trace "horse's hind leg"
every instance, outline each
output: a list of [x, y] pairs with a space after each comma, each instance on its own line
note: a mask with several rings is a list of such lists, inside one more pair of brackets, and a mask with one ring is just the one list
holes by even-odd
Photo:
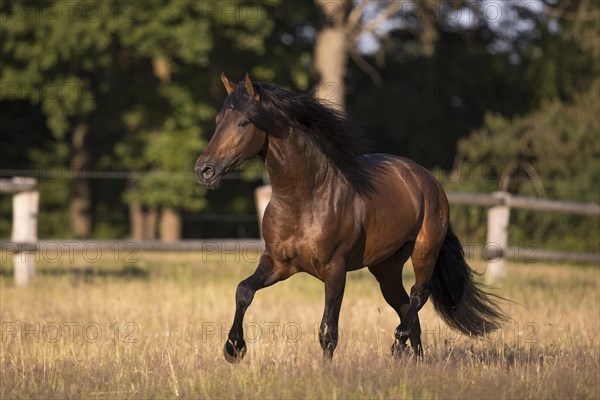
[[[402, 321], [408, 308], [409, 301], [409, 297], [402, 283], [402, 272], [403, 266], [410, 254], [412, 247], [408, 247], [401, 250], [389, 258], [380, 263], [373, 266], [369, 267], [370, 272], [375, 276], [378, 281], [385, 300], [397, 313], [401, 321]], [[391, 349], [393, 354], [398, 355], [406, 348], [406, 342], [410, 337], [411, 345], [416, 354], [420, 355], [422, 351], [421, 341], [420, 336], [421, 332], [418, 320], [413, 326], [409, 335], [400, 335], [399, 325], [395, 332], [395, 340]]]
[[411, 290], [409, 304], [401, 324], [400, 324], [397, 334], [401, 336], [409, 336], [412, 331], [413, 324], [418, 323], [418, 318], [417, 313], [427, 301], [430, 294], [430, 280], [433, 274], [438, 254], [445, 236], [445, 232], [440, 229], [435, 235], [431, 233], [425, 234], [423, 230], [417, 239], [411, 256], [415, 277], [415, 283]]

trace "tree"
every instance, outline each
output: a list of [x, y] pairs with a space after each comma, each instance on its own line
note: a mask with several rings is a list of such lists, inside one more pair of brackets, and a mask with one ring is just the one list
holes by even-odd
[[[49, 153], [36, 149], [21, 159], [29, 161], [36, 156], [39, 162], [54, 163], [72, 172], [71, 217], [73, 232], [79, 237], [90, 237], [92, 228], [91, 208], [112, 208], [119, 197], [130, 205], [135, 238], [154, 238], [159, 220], [161, 237], [173, 239], [180, 235], [179, 212], [197, 211], [205, 207], [204, 189], [194, 183], [192, 165], [210, 133], [217, 107], [224, 98], [217, 82], [220, 71], [231, 66], [232, 52], [237, 52], [243, 69], [255, 64], [254, 59], [265, 52], [265, 43], [274, 26], [271, 9], [277, 5], [257, 6], [245, 1], [226, 2], [167, 2], [156, 0], [145, 2], [108, 2], [84, 1], [75, 3], [64, 0], [55, 2], [36, 1], [1, 3], [0, 52], [2, 59], [0, 75], [4, 103], [21, 101], [38, 106], [51, 135], [42, 139], [49, 144]], [[88, 179], [84, 171], [91, 169], [114, 169], [115, 165], [131, 175], [127, 186], [112, 193], [104, 192], [105, 183]], [[42, 195], [43, 202], [53, 196]], [[53, 187], [61, 192], [67, 188]]]
[[322, 27], [317, 35], [314, 52], [314, 67], [318, 76], [318, 84], [315, 93], [317, 97], [330, 102], [336, 108], [343, 110], [345, 106], [345, 86], [344, 79], [346, 75], [347, 53], [349, 45], [347, 42], [346, 21], [347, 10], [350, 0], [331, 1], [327, 0], [315, 0], [316, 6], [322, 16]]
[[[347, 0], [315, 0], [315, 4], [320, 13], [320, 29], [316, 38], [314, 54], [314, 68], [319, 78], [315, 93], [317, 97], [330, 102], [333, 106], [343, 110], [345, 106], [346, 87], [345, 82], [348, 58], [350, 58], [379, 85], [383, 82], [377, 69], [365, 60], [362, 54], [361, 41], [366, 38], [370, 39], [383, 52], [392, 32], [408, 31], [418, 39], [420, 54], [428, 58], [434, 54], [440, 22], [438, 10], [440, 3], [428, 0], [396, 1], [392, 0], [374, 2], [366, 0], [351, 1]], [[452, 2], [441, 2], [449, 8], [453, 7]]]
[[[445, 183], [449, 190], [466, 190], [490, 192], [498, 189], [528, 196], [584, 202], [600, 202], [600, 137], [600, 120], [597, 113], [600, 108], [600, 80], [595, 80], [586, 91], [574, 95], [572, 102], [556, 100], [545, 102], [539, 110], [521, 117], [506, 118], [497, 114], [487, 113], [483, 126], [459, 141], [456, 170]], [[539, 213], [517, 210], [512, 218], [518, 219], [511, 237], [519, 243], [534, 243], [582, 251], [598, 250], [599, 237], [597, 221], [592, 218], [583, 219], [564, 215], [550, 216]], [[467, 232], [479, 231], [479, 235], [485, 234], [480, 230], [483, 214], [478, 214], [473, 218], [458, 218], [466, 223], [462, 228]], [[465, 170], [466, 165], [471, 169], [470, 173], [461, 173], [459, 169]]]
[[[128, 188], [124, 198], [131, 204], [134, 229], [142, 219], [144, 238], [153, 239], [156, 230], [157, 212], [160, 212], [159, 234], [162, 240], [171, 240], [179, 238], [182, 226], [179, 211], [198, 211], [206, 206], [202, 189], [195, 182], [192, 167], [210, 132], [218, 104], [223, 98], [223, 92], [218, 83], [218, 70], [230, 67], [231, 47], [237, 50], [239, 59], [246, 54], [259, 55], [265, 51], [264, 41], [272, 31], [274, 24], [265, 8], [241, 2], [225, 4], [218, 2], [176, 2], [141, 10], [135, 21], [124, 34], [123, 41], [131, 47], [134, 56], [152, 62], [154, 78], [157, 82], [156, 92], [157, 102], [153, 105], [131, 109], [124, 117], [130, 131], [136, 133], [117, 147], [120, 158], [140, 167], [143, 173], [138, 182]], [[144, 47], [136, 47], [141, 37], [144, 41]], [[147, 209], [146, 213], [140, 213], [142, 206]], [[226, 11], [225, 7], [235, 7]]]
[[98, 108], [99, 82], [103, 73], [113, 71], [112, 59], [114, 49], [111, 38], [116, 32], [118, 24], [114, 19], [100, 17], [111, 12], [111, 3], [86, 3], [32, 1], [28, 2], [3, 2], [0, 8], [0, 36], [2, 43], [1, 52], [3, 61], [0, 73], [0, 84], [6, 87], [4, 100], [25, 100], [40, 106], [56, 145], [69, 143], [69, 165], [72, 176], [71, 219], [73, 232], [79, 237], [89, 237], [91, 233], [91, 219], [90, 212], [92, 197], [90, 183], [82, 174], [91, 164], [89, 145], [91, 135], [89, 117]]

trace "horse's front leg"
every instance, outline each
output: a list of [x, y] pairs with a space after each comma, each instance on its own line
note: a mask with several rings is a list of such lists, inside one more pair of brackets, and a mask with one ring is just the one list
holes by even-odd
[[344, 264], [338, 264], [330, 267], [325, 276], [325, 307], [319, 333], [320, 342], [325, 359], [331, 359], [338, 342], [338, 324], [340, 311], [345, 287], [346, 277], [346, 273]]
[[246, 310], [251, 303], [257, 290], [267, 287], [290, 276], [291, 273], [287, 274], [282, 271], [275, 268], [272, 258], [268, 255], [264, 254], [261, 259], [257, 268], [252, 275], [239, 283], [236, 292], [236, 309], [233, 324], [224, 347], [224, 354], [225, 358], [228, 362], [235, 363], [239, 362], [244, 356], [246, 352], [246, 345], [244, 340], [243, 327], [243, 321]]

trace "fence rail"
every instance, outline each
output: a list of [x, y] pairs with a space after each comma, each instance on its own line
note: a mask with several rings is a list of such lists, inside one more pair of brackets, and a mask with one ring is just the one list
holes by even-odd
[[[451, 203], [481, 206], [488, 207], [487, 232], [487, 246], [493, 245], [500, 249], [500, 255], [488, 261], [488, 268], [486, 272], [486, 281], [491, 282], [502, 280], [506, 273], [506, 254], [511, 252], [508, 243], [508, 233], [510, 221], [510, 208], [526, 209], [535, 211], [554, 212], [595, 217], [600, 216], [600, 205], [595, 203], [580, 203], [534, 198], [514, 195], [500, 191], [489, 194], [471, 193], [449, 193], [448, 198]], [[540, 249], [536, 249], [537, 259], [542, 259], [554, 261], [600, 263], [600, 253], [583, 253], [556, 251]]]
[[[185, 239], [187, 240], [171, 241], [167, 242], [155, 240], [140, 241], [118, 240], [41, 240], [34, 242], [18, 242], [7, 240], [0, 240], [0, 252], [10, 254], [20, 254], [24, 252], [47, 252], [56, 251], [64, 254], [79, 253], [86, 250], [152, 252], [201, 252], [231, 254], [236, 251], [263, 251], [265, 247], [264, 241], [259, 239], [209, 239], [197, 240]], [[495, 246], [484, 246], [465, 243], [464, 252], [469, 259], [481, 259], [485, 261], [492, 261], [502, 257], [511, 262], [532, 263], [543, 261], [600, 263], [600, 253], [588, 252], [576, 252], [545, 250], [532, 247], [509, 247], [502, 249]]]
[[256, 249], [261, 251], [264, 250], [264, 241], [257, 239], [234, 239], [194, 240], [190, 239], [173, 241], [147, 240], [142, 241], [124, 240], [39, 240], [35, 242], [19, 242], [4, 240], [0, 240], [0, 251], [13, 254], [28, 251], [38, 252], [57, 251], [69, 254], [69, 252], [80, 252], [86, 249], [93, 249], [113, 251], [122, 250], [129, 250], [153, 252], [169, 251], [171, 252], [204, 251], [212, 252], [216, 251], [229, 252], [240, 250]]
[[492, 195], [488, 194], [474, 193], [460, 193], [456, 192], [446, 194], [450, 203], [489, 207], [505, 205], [511, 208], [517, 208], [538, 211], [545, 211], [571, 214], [589, 216], [600, 216], [600, 205], [595, 203], [582, 203], [551, 200], [536, 198], [512, 195], [505, 192], [496, 192]]

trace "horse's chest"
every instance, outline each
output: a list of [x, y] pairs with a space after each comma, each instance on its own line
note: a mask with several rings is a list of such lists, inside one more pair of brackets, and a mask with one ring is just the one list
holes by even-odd
[[271, 252], [276, 260], [282, 262], [296, 264], [300, 265], [305, 264], [313, 259], [318, 259], [319, 249], [317, 248], [317, 244], [304, 238], [292, 238], [281, 242], [273, 246]]
[[321, 278], [323, 271], [331, 261], [341, 255], [344, 249], [353, 239], [350, 223], [352, 219], [348, 218], [342, 219], [334, 213], [307, 213], [303, 215], [296, 213], [289, 214], [272, 212], [271, 216], [277, 216], [278, 223], [276, 229], [266, 231], [265, 237], [268, 247], [268, 251], [281, 267], [289, 267], [299, 271], [304, 271]]
[[291, 238], [291, 239], [283, 241], [276, 245], [271, 246], [269, 250], [275, 261], [280, 265], [287, 268], [291, 268], [297, 271], [303, 271], [321, 278], [323, 268], [332, 257], [332, 251], [321, 243], [317, 241], [304, 238]]

